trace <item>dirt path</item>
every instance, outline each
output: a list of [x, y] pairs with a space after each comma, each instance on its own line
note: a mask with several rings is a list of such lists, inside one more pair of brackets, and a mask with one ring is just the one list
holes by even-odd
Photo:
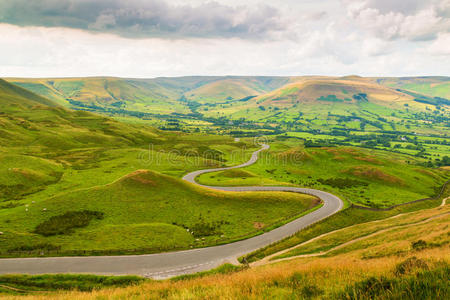
[[48, 291], [38, 291], [26, 290], [12, 287], [7, 285], [1, 284], [0, 283], [0, 288], [4, 288], [10, 290], [22, 293], [43, 293]]

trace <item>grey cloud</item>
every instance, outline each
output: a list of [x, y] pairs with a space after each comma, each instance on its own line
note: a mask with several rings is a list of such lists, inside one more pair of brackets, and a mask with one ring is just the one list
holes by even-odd
[[23, 26], [63, 27], [80, 29], [98, 32], [107, 32], [133, 38], [160, 37], [174, 38], [197, 37], [201, 38], [218, 37], [261, 38], [266, 37], [273, 32], [285, 30], [287, 26], [283, 21], [278, 10], [272, 7], [263, 5], [249, 7], [245, 6], [233, 7], [214, 2], [205, 3], [196, 6], [186, 5], [169, 5], [167, 0], [29, 0], [0, 0], [0, 23], [5, 23]]
[[450, 31], [450, 21], [449, 17], [450, 11], [450, 0], [404, 0], [400, 1], [386, 0], [367, 0], [363, 1], [357, 0], [342, 0], [347, 9], [348, 16], [357, 22], [360, 28], [367, 30], [379, 38], [387, 40], [406, 39], [413, 41], [427, 41], [436, 39], [439, 33]]
[[432, 0], [396, 0], [368, 0], [367, 3], [367, 7], [378, 9], [380, 13], [385, 14], [391, 12], [397, 13], [401, 13], [407, 15], [413, 14], [431, 2], [435, 2]]

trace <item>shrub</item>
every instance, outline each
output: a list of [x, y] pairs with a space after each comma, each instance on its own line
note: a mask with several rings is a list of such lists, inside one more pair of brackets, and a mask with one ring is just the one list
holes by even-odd
[[317, 98], [318, 101], [322, 101], [335, 102], [343, 102], [344, 100], [337, 98], [336, 95], [329, 95], [325, 97], [323, 96], [319, 96], [321, 97]]
[[401, 275], [408, 274], [415, 270], [420, 269], [428, 270], [428, 265], [424, 260], [416, 258], [417, 257], [412, 257], [398, 264], [394, 272], [397, 275]]
[[340, 299], [341, 298], [346, 299], [375, 299], [379, 295], [383, 293], [390, 293], [393, 288], [394, 280], [388, 279], [383, 276], [379, 278], [374, 277], [370, 277], [353, 285], [354, 286], [347, 287], [345, 295], [341, 295]]
[[366, 186], [369, 184], [368, 183], [361, 181], [352, 179], [344, 178], [334, 178], [324, 179], [320, 178], [316, 180], [322, 184], [328, 185], [337, 188], [348, 188], [360, 186]]
[[85, 210], [81, 211], [71, 211], [67, 212], [62, 215], [54, 216], [38, 225], [33, 232], [45, 236], [49, 236], [63, 234], [68, 234], [72, 233], [74, 228], [78, 228], [85, 227], [89, 224], [92, 219], [103, 219], [104, 213], [96, 211]]
[[62, 247], [47, 243], [39, 243], [41, 244], [29, 245], [22, 245], [14, 248], [8, 249], [8, 252], [17, 252], [24, 251], [43, 250], [58, 250]]
[[305, 276], [302, 273], [296, 272], [289, 277], [282, 279], [277, 279], [272, 282], [273, 286], [287, 288], [291, 289], [296, 298], [304, 299], [308, 299], [316, 297], [321, 295], [325, 292], [317, 286], [309, 282]]
[[[405, 276], [398, 276], [394, 278], [378, 277], [371, 277], [367, 279], [348, 286], [334, 297], [336, 299], [426, 299], [449, 299], [450, 295], [450, 286], [447, 279], [450, 277], [450, 268], [448, 264], [443, 262], [439, 264], [431, 270], [419, 270], [413, 274]], [[416, 263], [420, 260], [412, 260], [404, 263], [409, 264], [414, 261]]]
[[193, 225], [192, 230], [194, 237], [201, 237], [222, 234], [219, 230], [220, 226], [225, 223], [221, 221], [217, 222], [212, 222], [210, 223], [206, 222], [202, 219], [200, 219], [200, 222]]
[[353, 99], [357, 100], [358, 101], [368, 101], [367, 94], [363, 93], [358, 93], [360, 94], [355, 94], [353, 95]]
[[411, 245], [414, 250], [420, 250], [424, 249], [428, 246], [426, 242], [422, 240], [417, 240], [419, 241], [412, 242]]

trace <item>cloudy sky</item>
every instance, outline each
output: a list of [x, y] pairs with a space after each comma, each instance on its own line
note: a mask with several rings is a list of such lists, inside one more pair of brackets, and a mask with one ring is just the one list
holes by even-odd
[[440, 75], [450, 75], [450, 0], [211, 0], [0, 0], [0, 77], [56, 77], [105, 75], [127, 77], [143, 77], [205, 75], [341, 75], [355, 74], [369, 76]]

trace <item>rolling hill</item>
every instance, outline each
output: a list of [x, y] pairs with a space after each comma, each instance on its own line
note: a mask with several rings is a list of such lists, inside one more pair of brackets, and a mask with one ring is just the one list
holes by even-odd
[[128, 110], [156, 114], [187, 113], [191, 112], [184, 97], [190, 100], [215, 101], [224, 100], [230, 97], [238, 99], [249, 96], [258, 95], [276, 88], [287, 82], [290, 78], [280, 77], [211, 77], [194, 76], [190, 77], [165, 78], [143, 79], [132, 79], [108, 77], [73, 78], [42, 78], [32, 79], [8, 78], [9, 81], [65, 106], [71, 107], [104, 108]]
[[[1, 164], [0, 173], [0, 200], [15, 200], [25, 198], [51, 186], [64, 190], [82, 186], [108, 182], [136, 169], [128, 163], [132, 160], [134, 165], [151, 166], [159, 170], [166, 170], [170, 169], [174, 172], [184, 172], [188, 169], [195, 168], [194, 163], [176, 166], [167, 162], [169, 154], [155, 153], [159, 150], [173, 150], [175, 154], [182, 156], [187, 152], [200, 155], [208, 151], [212, 152], [211, 146], [218, 144], [221, 148], [231, 145], [241, 146], [230, 138], [185, 135], [159, 131], [149, 126], [121, 123], [109, 118], [84, 111], [74, 111], [58, 105], [54, 102], [0, 79], [0, 160]], [[114, 164], [106, 175], [100, 165], [104, 160]], [[223, 152], [216, 150], [217, 158], [224, 162]], [[92, 173], [89, 180], [83, 179], [87, 171]], [[161, 161], [151, 161], [153, 152]], [[210, 159], [209, 164], [220, 163]], [[63, 174], [69, 172], [70, 176], [64, 178]], [[207, 160], [201, 160], [196, 162], [202, 164]], [[148, 157], [144, 159], [145, 153]]]
[[[253, 96], [258, 96], [253, 102], [282, 107], [297, 103], [309, 103], [319, 101], [354, 103], [358, 101], [352, 97], [358, 94], [366, 94], [369, 101], [380, 102], [385, 106], [392, 102], [405, 104], [414, 100], [414, 96], [401, 90], [409, 91], [431, 97], [444, 97], [450, 98], [450, 79], [446, 77], [375, 78], [365, 78], [357, 76], [334, 77], [316, 76], [290, 77], [251, 77], [225, 76], [209, 77], [193, 76], [185, 77], [142, 79], [132, 79], [108, 77], [76, 78], [41, 78], [36, 79], [8, 78], [9, 81], [65, 106], [76, 106], [105, 107], [154, 113], [169, 113], [173, 112], [184, 113], [190, 112], [186, 100], [202, 104], [231, 103]], [[237, 106], [246, 106], [245, 101], [241, 101]]]
[[[450, 111], [449, 100], [428, 96], [415, 92], [394, 88], [379, 84], [374, 79], [354, 76], [344, 77], [300, 77], [279, 88], [267, 93], [241, 101], [230, 101], [216, 105], [211, 105], [206, 109], [199, 108], [198, 111], [209, 117], [221, 117], [236, 120], [243, 120], [266, 124], [266, 128], [277, 127], [279, 131], [321, 132], [329, 132], [333, 130], [376, 132], [377, 131], [398, 131], [413, 133], [445, 135], [445, 129]], [[434, 125], [429, 127], [430, 122]]]
[[243, 99], [247, 97], [262, 95], [288, 82], [289, 78], [277, 77], [238, 77], [234, 78], [227, 78], [218, 80], [201, 86], [185, 93], [185, 97], [189, 100], [198, 102], [202, 104], [208, 104], [220, 102], [234, 101]]
[[[206, 167], [233, 164], [247, 159], [252, 147], [249, 139], [236, 140], [228, 136], [193, 135], [160, 131], [147, 126], [126, 124], [90, 112], [69, 110], [65, 105], [86, 101], [86, 106], [114, 106], [118, 94], [124, 99], [155, 88], [144, 80], [108, 82], [94, 79], [86, 86], [96, 93], [72, 86], [66, 90], [58, 85], [69, 97], [50, 100], [0, 79], [0, 256], [132, 254], [208, 246], [249, 236], [286, 221], [287, 217], [316, 205], [317, 199], [305, 195], [273, 193], [234, 193], [214, 192], [193, 186], [179, 179], [185, 172]], [[192, 297], [203, 298], [354, 298], [371, 299], [374, 294], [403, 296], [405, 290], [431, 298], [449, 294], [445, 284], [448, 273], [448, 205], [432, 208], [449, 195], [445, 189], [442, 197], [405, 205], [384, 212], [351, 206], [340, 213], [259, 252], [262, 257], [269, 255], [263, 266], [247, 267], [225, 266], [210, 272], [162, 282], [151, 281], [137, 287], [80, 294], [73, 292], [55, 297], [75, 298], [136, 296], [162, 298]], [[341, 78], [318, 77], [285, 79], [275, 82], [266, 81], [262, 89], [255, 80], [250, 83], [228, 78], [184, 78], [184, 82], [161, 78], [158, 83], [181, 98], [174, 100], [192, 110], [192, 103], [183, 96], [194, 90], [220, 100], [218, 90], [237, 87], [235, 98], [258, 91], [261, 95], [212, 103], [205, 112], [200, 105], [193, 110], [208, 114], [224, 113], [229, 118], [244, 117], [262, 122], [314, 128], [352, 128], [353, 132], [409, 130], [432, 127], [446, 134], [445, 119], [438, 119], [447, 109], [415, 100], [433, 101], [431, 95], [419, 99], [411, 92], [383, 86], [372, 80], [353, 76]], [[436, 187], [449, 177], [443, 170], [426, 167], [422, 158], [351, 147], [327, 147], [279, 134], [272, 142], [272, 152], [264, 154], [265, 164], [213, 175], [208, 180], [222, 182], [260, 184], [264, 182], [318, 187], [338, 194], [348, 201], [373, 207], [390, 205], [433, 195]], [[0, 292], [19, 292], [8, 287], [31, 289], [25, 281], [18, 285], [13, 277], [0, 278]], [[52, 289], [62, 277], [43, 276], [37, 279], [38, 289]], [[419, 139], [397, 137], [417, 146]], [[307, 246], [300, 244], [305, 237], [314, 238]], [[381, 199], [388, 191], [393, 200]], [[422, 115], [429, 107], [435, 107], [428, 115]], [[169, 91], [158, 90], [170, 99]], [[431, 125], [431, 115], [437, 116]], [[399, 214], [396, 218], [384, 219]]]
[[[165, 131], [175, 131], [231, 134], [235, 136], [253, 136], [261, 134], [273, 134], [286, 133], [296, 137], [318, 138], [318, 133], [322, 134], [321, 139], [337, 139], [350, 145], [365, 146], [381, 142], [368, 142], [373, 134], [391, 135], [383, 138], [386, 142], [381, 144], [388, 145], [387, 141], [395, 142], [397, 149], [404, 153], [419, 155], [423, 157], [450, 153], [448, 149], [434, 144], [447, 145], [450, 100], [435, 95], [445, 95], [450, 77], [366, 78], [355, 76], [336, 77], [318, 76], [288, 77], [215, 76], [209, 77], [191, 76], [185, 77], [142, 79], [134, 79], [103, 77], [87, 78], [33, 79], [9, 78], [11, 82], [24, 86], [41, 95], [48, 96], [57, 103], [75, 109], [99, 113], [127, 123], [151, 125]], [[432, 137], [439, 140], [425, 139], [418, 145], [410, 142], [419, 136]], [[431, 92], [415, 88], [408, 85], [421, 83], [430, 87]], [[341, 136], [351, 136], [351, 141], [342, 141]]]
[[[120, 118], [126, 121], [131, 117], [143, 120], [153, 119], [153, 124], [165, 129], [170, 127], [165, 123], [174, 124], [173, 120], [180, 121], [187, 130], [197, 130], [195, 123], [199, 120], [208, 122], [201, 126], [210, 126], [214, 119], [225, 118], [236, 120], [243, 119], [256, 122], [271, 122], [279, 125], [296, 120], [301, 113], [308, 120], [320, 119], [320, 128], [329, 129], [334, 126], [325, 120], [332, 109], [333, 114], [345, 117], [355, 115], [364, 116], [373, 121], [387, 120], [396, 123], [406, 119], [421, 119], [415, 126], [422, 127], [420, 131], [425, 132], [422, 125], [437, 115], [430, 113], [435, 110], [444, 118], [448, 117], [450, 102], [443, 96], [448, 96], [450, 79], [446, 77], [376, 78], [365, 78], [357, 76], [334, 77], [318, 76], [288, 77], [250, 77], [226, 76], [209, 77], [194, 76], [186, 77], [144, 79], [132, 79], [103, 77], [91, 78], [29, 79], [11, 78], [7, 80], [29, 89], [62, 105], [77, 109], [92, 111]], [[176, 123], [175, 129], [180, 129], [180, 123]]]
[[[42, 244], [53, 245], [63, 253], [70, 254], [79, 251], [113, 251], [120, 253], [131, 251], [146, 253], [211, 245], [255, 234], [257, 230], [254, 224], [274, 224], [283, 220], [283, 216], [290, 216], [307, 210], [319, 203], [315, 197], [297, 194], [269, 193], [236, 193], [214, 192], [208, 189], [198, 188], [179, 179], [148, 170], [137, 170], [109, 184], [60, 194], [29, 205], [26, 210], [22, 207], [12, 208], [3, 213], [0, 223], [3, 233], [0, 237], [0, 255], [20, 251], [21, 246], [36, 247], [37, 251]], [[72, 219], [64, 213], [85, 211], [100, 212], [103, 218], [93, 221], [83, 228], [78, 229], [76, 225], [70, 226]], [[60, 218], [53, 221], [61, 231], [54, 232], [52, 228], [41, 226], [42, 230], [35, 232], [39, 225], [51, 221], [51, 217]], [[65, 231], [62, 223], [69, 224]]]
[[[186, 108], [175, 100], [179, 98], [179, 94], [176, 89], [171, 88], [167, 88], [163, 85], [153, 81], [125, 79], [106, 77], [94, 77], [92, 78], [71, 78], [57, 79], [53, 78], [45, 79], [8, 79], [9, 81], [55, 101], [60, 104], [69, 107], [82, 107], [84, 106], [93, 108], [97, 107], [102, 108], [129, 109], [143, 112], [166, 113], [173, 111], [186, 112]], [[152, 106], [149, 110], [148, 105]]]
[[53, 107], [57, 106], [57, 104], [43, 97], [33, 93], [28, 90], [19, 87], [15, 85], [9, 84], [5, 80], [0, 79], [0, 96], [1, 94], [0, 103], [0, 108], [2, 111], [9, 110], [13, 110], [16, 106], [16, 110], [25, 109], [29, 109], [33, 107], [40, 106], [49, 106]]
[[[318, 101], [329, 102], [338, 102], [355, 104], [359, 101], [388, 102], [410, 102], [412, 97], [392, 89], [384, 87], [372, 82], [368, 79], [355, 76], [348, 76], [350, 77], [336, 78], [305, 79], [295, 83], [289, 84], [272, 92], [255, 99], [259, 104], [268, 105], [285, 106], [294, 103], [300, 103], [304, 104]], [[354, 97], [362, 94], [366, 97]]]
[[58, 150], [103, 145], [117, 146], [130, 145], [143, 145], [155, 140], [157, 136], [156, 130], [127, 124], [122, 124], [114, 120], [83, 111], [73, 111], [58, 105], [52, 101], [37, 95], [29, 91], [1, 80], [0, 81], [0, 132], [0, 146], [31, 147], [45, 147]]
[[450, 99], [450, 81], [448, 77], [401, 77], [399, 78], [379, 78], [375, 79], [378, 83], [386, 86], [396, 88], [413, 91], [419, 93], [434, 97], [440, 97]]

